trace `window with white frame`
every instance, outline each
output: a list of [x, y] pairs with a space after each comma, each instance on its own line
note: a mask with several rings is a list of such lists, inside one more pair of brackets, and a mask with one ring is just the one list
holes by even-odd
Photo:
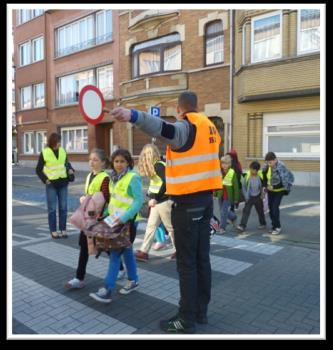
[[17, 22], [18, 24], [22, 24], [38, 16], [42, 15], [45, 11], [45, 9], [20, 9], [22, 10], [17, 10]]
[[23, 66], [31, 63], [31, 44], [29, 40], [29, 42], [19, 45], [20, 61], [20, 66]]
[[46, 147], [47, 139], [47, 132], [45, 131], [37, 131], [36, 134], [35, 142], [36, 148], [36, 152], [38, 155], [41, 151], [42, 153], [43, 148]]
[[319, 110], [310, 110], [306, 111], [301, 111], [277, 113], [270, 113], [264, 114], [264, 128], [263, 132], [264, 142], [264, 155], [271, 150], [281, 157], [300, 158], [304, 157], [319, 158], [320, 154], [320, 114]]
[[112, 38], [112, 11], [110, 10], [104, 10], [96, 13], [96, 44], [111, 40]]
[[103, 10], [61, 27], [56, 30], [57, 39], [56, 57], [67, 55], [90, 47], [105, 42], [112, 40], [112, 10]]
[[31, 109], [32, 107], [32, 97], [31, 86], [29, 86], [21, 88], [21, 109]]
[[205, 34], [206, 56], [206, 65], [216, 64], [223, 62], [224, 58], [224, 41], [223, 24], [222, 20], [218, 20], [207, 24], [205, 30]]
[[33, 154], [34, 152], [34, 139], [33, 137], [34, 133], [32, 132], [27, 132], [23, 133], [23, 153], [26, 154]]
[[251, 61], [252, 63], [268, 60], [280, 58], [282, 55], [282, 15], [281, 11], [277, 12], [271, 13], [265, 15], [252, 18], [251, 33]]
[[301, 54], [314, 52], [320, 50], [320, 10], [302, 9], [298, 11], [298, 53]]
[[94, 84], [94, 73], [94, 70], [85, 71], [70, 75], [58, 78], [58, 105], [64, 105], [77, 102], [78, 100], [79, 94], [82, 88], [86, 85], [90, 84]]
[[166, 36], [135, 44], [132, 49], [132, 73], [134, 78], [139, 76], [161, 72], [177, 70], [181, 70], [181, 46], [179, 33], [175, 33]]
[[111, 99], [113, 96], [113, 68], [112, 64], [107, 66], [101, 67], [97, 69], [97, 84], [103, 95], [105, 99]]
[[34, 92], [33, 90], [34, 100], [34, 107], [41, 107], [45, 106], [45, 96], [44, 87], [44, 83], [40, 83], [33, 86]]
[[33, 40], [32, 41], [32, 61], [34, 62], [39, 61], [44, 59], [44, 38], [42, 37], [40, 37]]
[[87, 153], [88, 151], [88, 128], [85, 126], [81, 127], [75, 127], [61, 128], [61, 137], [62, 147], [69, 153]]

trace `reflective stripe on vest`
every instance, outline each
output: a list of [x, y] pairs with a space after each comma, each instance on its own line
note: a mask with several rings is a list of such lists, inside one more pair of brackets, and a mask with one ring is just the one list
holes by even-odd
[[166, 192], [171, 195], [180, 195], [194, 193], [208, 190], [221, 189], [222, 185], [219, 152], [219, 147], [221, 140], [220, 136], [214, 124], [205, 115], [193, 112], [186, 114], [187, 120], [197, 128], [196, 136], [192, 148], [184, 152], [174, 152], [168, 144], [166, 154], [167, 161], [166, 164]]
[[[160, 189], [163, 184], [163, 180], [156, 174], [150, 179], [150, 182], [148, 190], [151, 193], [159, 193]], [[154, 165], [158, 163], [162, 164], [165, 168], [166, 164], [166, 163], [162, 161], [157, 161]]]
[[[269, 167], [267, 173], [267, 178], [269, 187], [270, 186], [273, 186], [271, 185], [272, 173], [272, 169], [273, 168]], [[281, 192], [286, 190], [282, 187], [283, 188], [275, 189], [270, 190], [270, 191], [275, 192]]]
[[93, 179], [89, 185], [90, 178], [92, 175], [92, 173], [89, 173], [86, 180], [85, 187], [85, 193], [91, 195], [97, 192], [100, 192], [102, 184], [105, 178], [110, 176], [104, 171], [103, 171], [99, 173], [93, 178]]
[[128, 192], [128, 188], [131, 181], [134, 176], [140, 176], [133, 171], [130, 171], [125, 175], [114, 185], [111, 180], [109, 185], [110, 195], [110, 202], [108, 207], [109, 211], [109, 215], [114, 215], [117, 211], [120, 215], [124, 213], [130, 208], [134, 201], [133, 197], [129, 196], [127, 192]]
[[49, 180], [56, 180], [60, 178], [67, 178], [67, 174], [65, 164], [66, 158], [66, 154], [65, 150], [61, 147], [59, 147], [58, 152], [58, 159], [55, 155], [52, 149], [48, 147], [45, 147], [42, 152], [45, 164], [43, 170], [44, 174], [46, 175]]
[[226, 186], [232, 186], [232, 180], [235, 173], [235, 171], [234, 170], [230, 168], [225, 176], [224, 178], [223, 176], [223, 185]]

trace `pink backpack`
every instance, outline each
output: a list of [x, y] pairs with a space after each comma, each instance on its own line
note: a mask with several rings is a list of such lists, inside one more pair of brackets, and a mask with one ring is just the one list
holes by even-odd
[[70, 223], [82, 231], [89, 225], [95, 223], [98, 217], [102, 215], [102, 212], [106, 203], [102, 192], [97, 192], [92, 195], [86, 195], [85, 199], [80, 206], [72, 215], [70, 219]]

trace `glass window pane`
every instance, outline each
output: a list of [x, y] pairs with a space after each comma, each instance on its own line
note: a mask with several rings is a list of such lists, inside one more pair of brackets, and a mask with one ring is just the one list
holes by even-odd
[[89, 130], [85, 129], [83, 131], [83, 147], [84, 151], [87, 151], [88, 149], [88, 131]]
[[78, 151], [83, 151], [83, 144], [82, 140], [83, 136], [82, 135], [82, 131], [81, 129], [77, 129], [76, 131], [75, 144], [75, 150]]
[[223, 62], [224, 58], [224, 36], [222, 35], [209, 39], [207, 39], [206, 44], [206, 64], [213, 64], [221, 62]]
[[280, 15], [273, 15], [275, 16], [268, 17], [254, 21], [254, 25], [253, 28], [254, 32], [253, 36], [254, 40], [254, 44], [253, 49], [254, 49], [253, 56], [254, 61], [276, 58], [281, 55], [280, 19]]
[[30, 59], [30, 42], [23, 44], [20, 47], [20, 65], [23, 65], [30, 64], [31, 60]]
[[144, 52], [140, 53], [139, 56], [139, 69], [140, 75], [142, 75], [160, 71], [160, 51], [158, 50], [154, 50], [156, 51]]
[[162, 44], [170, 43], [180, 41], [180, 37], [179, 33], [176, 33], [174, 34], [148, 41], [138, 44], [136, 44], [133, 48], [132, 53], [134, 53], [139, 50], [142, 49], [157, 45]]
[[173, 47], [165, 49], [164, 52], [164, 69], [165, 71], [170, 70], [180, 70], [181, 68], [181, 45], [178, 45]]
[[222, 21], [217, 21], [207, 25], [206, 28], [206, 33], [207, 35], [217, 33], [223, 31], [223, 25]]
[[34, 107], [40, 107], [44, 106], [45, 101], [44, 98], [44, 83], [42, 83], [34, 86]]
[[31, 86], [29, 86], [21, 89], [21, 95], [22, 93], [21, 100], [21, 104], [22, 102], [21, 108], [24, 109], [30, 109], [31, 107]]
[[300, 36], [299, 38], [300, 40], [299, 51], [303, 52], [320, 50], [320, 10], [301, 10]]
[[43, 40], [44, 42], [43, 38], [38, 38], [33, 41], [33, 60], [36, 61], [42, 60], [44, 57]]
[[289, 125], [271, 126], [267, 127], [267, 131], [270, 132], [290, 132], [313, 131], [320, 131], [320, 125], [318, 124], [310, 124], [308, 125]]
[[112, 98], [113, 96], [113, 67], [114, 66], [110, 65], [108, 66], [99, 68], [97, 71], [98, 79], [98, 86], [101, 91], [103, 94], [104, 98]]
[[303, 153], [308, 154], [319, 155], [320, 151], [320, 135], [292, 135], [288, 136], [268, 136], [268, 149], [273, 149], [277, 153], [291, 153], [297, 155], [297, 154], [301, 155]]
[[94, 40], [93, 42], [94, 36], [94, 21], [93, 16], [89, 16], [87, 19], [87, 40], [90, 41], [89, 45], [94, 45]]

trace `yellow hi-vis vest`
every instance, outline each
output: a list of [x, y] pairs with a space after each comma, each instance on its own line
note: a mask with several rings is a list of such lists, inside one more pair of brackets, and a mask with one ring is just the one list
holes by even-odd
[[[159, 193], [160, 189], [163, 184], [163, 180], [156, 174], [150, 179], [150, 182], [148, 190], [151, 193]], [[154, 164], [159, 163], [163, 164], [162, 165], [166, 166], [166, 163], [162, 161], [158, 161]]]
[[170, 195], [181, 195], [194, 193], [204, 191], [221, 189], [222, 187], [219, 153], [219, 147], [221, 140], [220, 136], [214, 124], [203, 114], [194, 112], [186, 113], [187, 120], [196, 127], [196, 135], [192, 148], [184, 152], [173, 151], [169, 145], [167, 146], [166, 155], [167, 162], [166, 167], [166, 192]]
[[109, 186], [110, 196], [110, 200], [108, 208], [109, 213], [110, 217], [116, 213], [119, 213], [119, 215], [123, 215], [132, 205], [134, 200], [131, 196], [128, 195], [128, 188], [132, 178], [139, 175], [133, 171], [130, 171], [125, 175], [118, 181], [114, 185], [111, 180]]
[[230, 168], [225, 176], [224, 178], [223, 176], [223, 186], [232, 186], [232, 180], [235, 173], [235, 171], [231, 168]]
[[60, 178], [67, 178], [67, 174], [65, 165], [66, 157], [66, 151], [61, 147], [59, 147], [58, 152], [58, 159], [55, 155], [53, 151], [50, 147], [45, 147], [42, 152], [45, 163], [43, 170], [43, 171], [49, 180], [56, 180]]
[[[251, 176], [250, 171], [249, 169], [246, 173], [244, 180], [243, 180], [245, 185], [247, 188], [248, 190], [250, 183], [250, 181], [249, 180]], [[262, 179], [260, 180], [263, 180], [263, 175], [262, 170], [259, 170], [258, 172], [258, 176]]]
[[110, 176], [104, 171], [102, 171], [96, 175], [93, 179], [89, 185], [90, 177], [91, 177], [93, 173], [89, 173], [86, 179], [85, 188], [85, 193], [89, 195], [93, 195], [94, 193], [102, 191], [101, 190], [101, 186], [105, 178]]
[[[269, 167], [267, 173], [267, 181], [269, 186], [273, 186], [271, 185], [272, 173], [272, 169], [273, 168]], [[285, 191], [285, 188], [281, 187], [283, 188], [273, 189], [269, 191], [276, 192], [280, 192]]]

